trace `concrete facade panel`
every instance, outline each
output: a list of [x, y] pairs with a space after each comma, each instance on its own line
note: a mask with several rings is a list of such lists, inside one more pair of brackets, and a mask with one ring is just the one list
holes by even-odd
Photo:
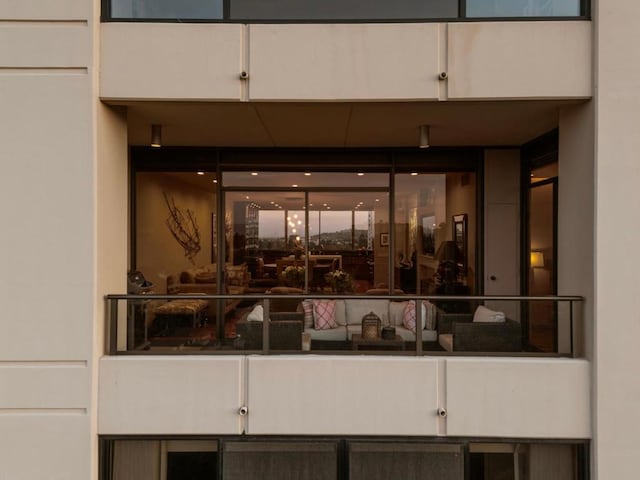
[[242, 425], [238, 410], [242, 404], [243, 357], [185, 357], [105, 357], [100, 360], [98, 434], [240, 434]]
[[249, 409], [247, 434], [297, 434], [320, 435], [327, 434], [374, 435], [435, 435], [438, 430], [437, 403], [438, 361], [432, 359], [359, 357], [355, 358], [323, 357], [250, 357], [248, 361], [248, 401]]
[[587, 98], [593, 96], [592, 75], [592, 23], [588, 21], [565, 21], [561, 22], [477, 22], [448, 24], [448, 99], [501, 99], [570, 98]]
[[70, 414], [60, 412], [56, 414], [30, 413], [19, 413], [12, 415], [0, 415], [0, 451], [0, 478], [10, 480], [54, 479], [81, 480], [96, 478], [91, 467], [91, 445], [89, 441], [89, 419], [87, 415]]
[[0, 395], [0, 409], [48, 409], [63, 408], [86, 409], [90, 407], [89, 388], [89, 370], [84, 362], [70, 362], [66, 364], [38, 362], [21, 362], [6, 363], [2, 362], [0, 366], [0, 385], [2, 385], [2, 395]]
[[249, 95], [252, 100], [386, 100], [437, 99], [439, 94], [438, 76], [439, 24], [351, 24], [291, 25], [250, 25], [249, 66]]
[[4, 265], [0, 278], [0, 302], [3, 306], [1, 317], [4, 332], [0, 339], [0, 360], [84, 360], [91, 357], [94, 313], [93, 306], [94, 289], [93, 278], [94, 246], [93, 175], [91, 79], [87, 74], [37, 74], [0, 72], [0, 148], [0, 155], [3, 159], [3, 173], [0, 177], [0, 213], [4, 223], [3, 234], [0, 238], [0, 264]]
[[239, 100], [241, 96], [242, 44], [242, 26], [230, 24], [223, 25], [203, 24], [103, 23], [101, 27], [101, 56], [100, 95], [101, 99]]
[[31, 0], [27, 1], [5, 0], [0, 0], [0, 19], [17, 20], [68, 20], [87, 19], [91, 18], [94, 2], [83, 0]]
[[515, 359], [449, 358], [446, 365], [447, 435], [466, 436], [585, 439], [591, 438], [590, 399], [591, 384], [590, 379], [591, 370], [589, 363], [583, 360], [539, 359]]
[[[43, 22], [32, 23], [27, 22], [9, 22], [0, 24], [0, 66], [5, 68], [24, 67], [32, 68], [37, 67], [54, 68], [69, 67], [74, 68], [87, 67], [92, 63], [90, 38], [91, 32], [86, 23], [82, 22], [49, 23]], [[15, 47], [20, 44], [20, 48]]]

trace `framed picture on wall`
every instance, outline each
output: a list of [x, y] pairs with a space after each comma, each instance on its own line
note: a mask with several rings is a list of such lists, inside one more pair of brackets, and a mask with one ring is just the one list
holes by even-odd
[[459, 264], [462, 273], [466, 276], [467, 270], [467, 242], [468, 244], [467, 235], [467, 214], [461, 214], [457, 215], [453, 215], [452, 220], [453, 230], [452, 237], [461, 253], [463, 259], [461, 264]]
[[387, 233], [381, 233], [380, 236], [380, 246], [383, 247], [388, 247], [389, 245], [389, 234]]

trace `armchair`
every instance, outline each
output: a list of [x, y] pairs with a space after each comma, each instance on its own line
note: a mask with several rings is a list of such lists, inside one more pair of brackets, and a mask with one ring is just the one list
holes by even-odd
[[522, 350], [521, 326], [519, 322], [507, 318], [502, 322], [483, 322], [473, 321], [474, 314], [454, 313], [446, 313], [438, 308], [437, 313], [438, 340], [443, 349], [450, 351], [487, 352], [516, 352]]

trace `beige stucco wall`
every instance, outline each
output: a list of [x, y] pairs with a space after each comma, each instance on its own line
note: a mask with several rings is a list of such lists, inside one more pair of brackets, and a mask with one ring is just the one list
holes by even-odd
[[0, 328], [0, 472], [0, 476], [17, 480], [41, 478], [90, 479], [97, 474], [91, 431], [91, 419], [95, 412], [92, 395], [95, 305], [95, 187], [93, 54], [93, 3], [79, 0], [16, 2], [2, 0], [0, 5], [0, 160], [3, 164], [0, 179], [0, 217], [4, 220], [0, 242]]
[[[574, 98], [589, 98], [592, 94], [591, 71], [591, 22], [499, 22], [396, 24], [297, 24], [220, 25], [113, 23], [102, 24], [101, 75], [100, 96], [104, 99], [134, 99], [295, 101], [436, 100]], [[449, 80], [438, 81], [439, 72], [448, 72]], [[248, 80], [240, 80], [240, 71], [248, 72]]]
[[[322, 435], [407, 435], [494, 436], [518, 438], [589, 438], [591, 434], [589, 390], [590, 364], [584, 360], [554, 359], [393, 357], [285, 356], [217, 357], [135, 357], [103, 358], [100, 364], [100, 433], [131, 433], [220, 434], [224, 433]], [[249, 412], [246, 417], [238, 416], [238, 407], [246, 404]], [[448, 410], [446, 421], [437, 416], [439, 406]]]
[[636, 213], [640, 210], [640, 164], [638, 158], [640, 139], [638, 126], [640, 71], [640, 58], [636, 52], [639, 37], [638, 22], [639, 5], [633, 0], [610, 0], [596, 3], [595, 132], [595, 216], [596, 220], [595, 255], [596, 283], [595, 287], [594, 378], [594, 423], [596, 438], [593, 446], [596, 480], [637, 478], [638, 474], [637, 461], [637, 438], [640, 431], [640, 379], [636, 367], [640, 358], [637, 341], [640, 337], [638, 275], [640, 261], [636, 255], [640, 236]]

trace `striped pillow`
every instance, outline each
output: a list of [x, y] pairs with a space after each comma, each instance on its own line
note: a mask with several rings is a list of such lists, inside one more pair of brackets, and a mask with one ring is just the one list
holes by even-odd
[[304, 314], [304, 329], [308, 329], [313, 328], [314, 323], [313, 306], [313, 302], [310, 300], [302, 300], [302, 307]]

